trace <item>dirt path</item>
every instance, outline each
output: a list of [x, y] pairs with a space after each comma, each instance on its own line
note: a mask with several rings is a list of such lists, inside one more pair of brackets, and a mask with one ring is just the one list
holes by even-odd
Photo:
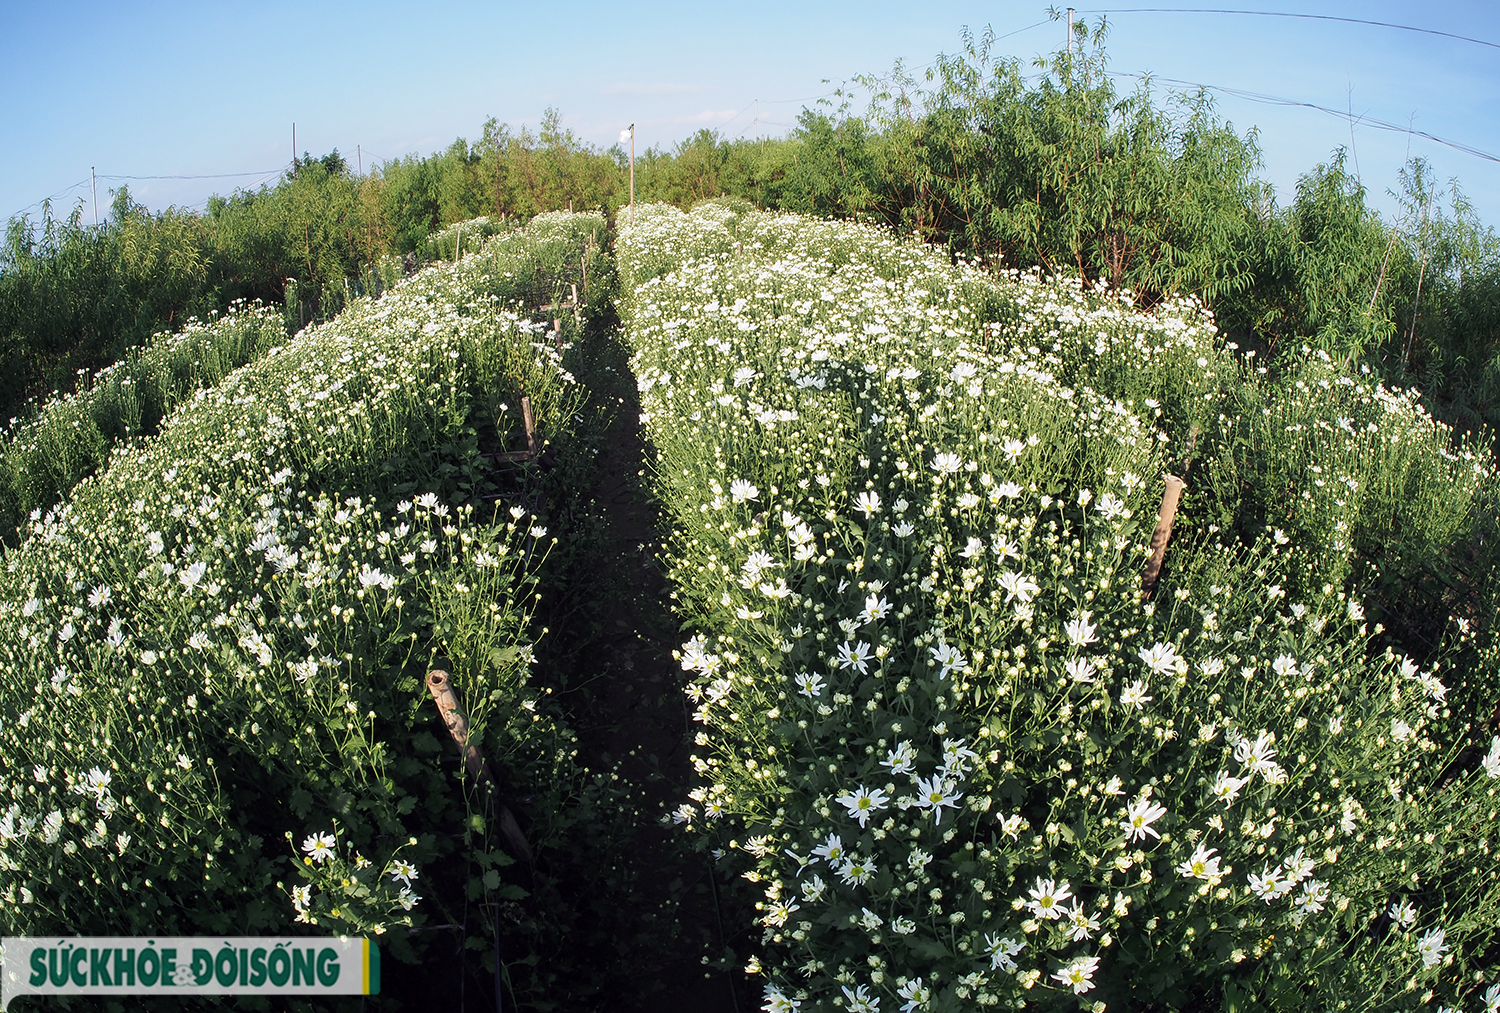
[[622, 857], [622, 878], [630, 884], [619, 899], [640, 911], [635, 938], [620, 938], [618, 952], [599, 957], [628, 962], [632, 987], [609, 997], [597, 1009], [743, 1013], [759, 1007], [746, 992], [744, 976], [730, 949], [745, 953], [742, 934], [754, 912], [729, 911], [731, 886], [711, 874], [711, 856], [690, 849], [681, 830], [661, 820], [685, 799], [695, 779], [689, 763], [690, 713], [682, 690], [683, 672], [670, 655], [681, 639], [671, 611], [667, 580], [659, 563], [661, 519], [646, 487], [647, 449], [640, 424], [638, 395], [625, 351], [613, 334], [591, 337], [591, 368], [579, 377], [592, 384], [614, 414], [600, 458], [592, 508], [604, 526], [604, 551], [580, 582], [579, 593], [598, 595], [600, 603], [588, 642], [572, 644], [564, 700], [579, 735], [579, 758], [593, 770], [612, 770], [637, 790], [635, 805], [642, 818], [632, 834], [631, 854]]

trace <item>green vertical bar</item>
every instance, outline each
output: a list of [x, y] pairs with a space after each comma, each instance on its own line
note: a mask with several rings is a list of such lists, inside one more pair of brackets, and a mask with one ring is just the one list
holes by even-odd
[[380, 993], [380, 952], [378, 946], [373, 940], [368, 943], [369, 951], [369, 994], [375, 995]]

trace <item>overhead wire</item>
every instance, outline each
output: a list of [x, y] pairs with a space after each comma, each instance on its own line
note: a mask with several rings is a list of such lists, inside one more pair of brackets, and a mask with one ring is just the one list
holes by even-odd
[[1078, 9], [1074, 13], [1087, 14], [1116, 14], [1139, 13], [1162, 14], [1219, 14], [1282, 18], [1338, 22], [1386, 28], [1453, 39], [1491, 48], [1500, 49], [1499, 43], [1445, 31], [1374, 20], [1333, 15], [1236, 9], [1200, 8], [1120, 8]]
[[1446, 138], [1406, 125], [1395, 124], [1363, 114], [1356, 118], [1350, 113], [1310, 102], [1239, 89], [1147, 74], [1109, 71], [1111, 76], [1132, 78], [1206, 90], [1263, 104], [1312, 109], [1361, 126], [1366, 125], [1387, 131], [1421, 137], [1484, 160], [1500, 162], [1499, 156], [1465, 143]]
[[54, 201], [67, 194], [82, 187], [89, 185], [90, 180], [86, 179], [62, 189], [51, 195], [33, 202], [19, 209], [7, 217], [7, 222], [47, 202]]
[[[95, 173], [93, 180], [121, 181], [224, 179], [256, 177], [248, 188], [253, 189], [285, 171], [287, 165], [274, 169], [249, 172], [209, 174], [171, 174], [137, 175]], [[68, 194], [91, 185], [92, 179], [84, 179], [47, 197], [33, 202], [13, 212], [5, 220], [10, 221], [47, 202], [56, 200]], [[198, 209], [208, 204], [210, 197], [191, 205], [183, 205], [188, 209]]]
[[192, 175], [184, 174], [146, 175], [114, 175], [98, 174], [97, 178], [101, 179], [120, 180], [209, 179], [236, 178], [254, 176], [266, 176], [283, 171], [287, 167], [283, 166], [276, 169], [248, 172]]

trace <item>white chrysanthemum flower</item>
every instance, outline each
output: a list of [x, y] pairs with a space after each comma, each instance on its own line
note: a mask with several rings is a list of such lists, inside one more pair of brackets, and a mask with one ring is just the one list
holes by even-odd
[[866, 598], [864, 606], [860, 614], [861, 619], [867, 624], [885, 618], [890, 612], [892, 607], [889, 601], [875, 594], [871, 594]]
[[840, 986], [845, 998], [847, 1009], [852, 1013], [879, 1013], [879, 996], [871, 997], [868, 992], [868, 985], [859, 985], [856, 990], [846, 986]]
[[1261, 730], [1255, 740], [1243, 739], [1236, 745], [1234, 754], [1236, 761], [1246, 766], [1247, 770], [1250, 774], [1264, 773], [1273, 766], [1272, 762], [1277, 754], [1274, 748], [1275, 737], [1273, 733]]
[[929, 648], [929, 653], [933, 661], [941, 667], [939, 678], [945, 678], [955, 672], [961, 674], [969, 670], [969, 663], [960, 651], [948, 644], [940, 642], [937, 647]]
[[914, 770], [916, 757], [916, 750], [910, 741], [903, 740], [888, 752], [886, 759], [880, 761], [882, 766], [887, 767], [893, 776], [910, 773]]
[[1122, 501], [1112, 493], [1106, 492], [1099, 497], [1094, 509], [1107, 520], [1112, 520], [1128, 516], [1129, 512]]
[[845, 859], [836, 871], [840, 878], [848, 885], [862, 885], [869, 881], [875, 874], [877, 867], [873, 861], [862, 859], [855, 855]]
[[861, 641], [852, 645], [847, 641], [838, 648], [836, 663], [840, 669], [854, 669], [863, 675], [868, 673], [868, 662], [871, 656], [871, 649], [868, 643]]
[[920, 1008], [924, 1008], [930, 1001], [933, 995], [931, 988], [925, 985], [923, 977], [919, 976], [896, 989], [898, 996], [905, 1001], [901, 1008], [901, 1013], [913, 1013]]
[[1018, 600], [1023, 604], [1030, 602], [1040, 589], [1036, 582], [1023, 575], [1007, 571], [998, 578], [998, 584], [1006, 593], [1006, 601]]
[[824, 687], [824, 682], [821, 675], [804, 672], [798, 674], [793, 678], [798, 687], [798, 691], [801, 695], [811, 698], [819, 697]]
[[1064, 670], [1072, 681], [1079, 683], [1094, 683], [1094, 660], [1087, 658], [1075, 658], [1064, 661]]
[[1153, 803], [1147, 797], [1143, 796], [1130, 803], [1127, 809], [1127, 815], [1120, 825], [1125, 830], [1128, 841], [1142, 840], [1148, 835], [1159, 838], [1161, 834], [1150, 825], [1168, 812], [1166, 808]]
[[1008, 936], [1003, 937], [996, 934], [986, 934], [986, 948], [991, 958], [991, 969], [1014, 973], [1017, 969], [1017, 965], [1013, 958], [1023, 950], [1027, 944]]
[[332, 848], [336, 843], [336, 837], [331, 833], [316, 833], [306, 838], [302, 845], [302, 849], [315, 864], [320, 864], [334, 855]]
[[811, 853], [816, 857], [824, 859], [831, 868], [836, 867], [841, 863], [847, 855], [840, 835], [830, 834], [825, 837], [823, 843], [813, 848]]
[[96, 797], [101, 797], [108, 792], [112, 778], [111, 773], [96, 766], [92, 768], [84, 775], [80, 786], [84, 792], [92, 794]]
[[916, 802], [919, 807], [932, 809], [934, 813], [934, 824], [940, 826], [943, 807], [958, 809], [958, 801], [964, 796], [954, 790], [954, 786], [936, 773], [930, 778], [917, 780], [917, 788], [918, 792]]
[[1178, 660], [1175, 645], [1158, 642], [1149, 648], [1142, 648], [1138, 651], [1138, 655], [1152, 673], [1158, 675], [1169, 675], [1175, 670]]
[[887, 806], [891, 799], [879, 788], [871, 789], [861, 785], [854, 791], [838, 797], [836, 801], [846, 807], [851, 818], [857, 820], [861, 828], [865, 827], [871, 815]]
[[1219, 771], [1210, 787], [1210, 794], [1215, 800], [1223, 802], [1226, 808], [1234, 802], [1242, 788], [1249, 783], [1250, 778], [1237, 778], [1231, 775], [1226, 771]]
[[1028, 822], [1019, 814], [1002, 815], [997, 814], [1001, 832], [1013, 840], [1018, 840], [1020, 832], [1028, 827]]
[[1422, 960], [1424, 968], [1428, 968], [1439, 965], [1450, 948], [1445, 943], [1445, 930], [1441, 928], [1434, 928], [1423, 934], [1418, 940], [1416, 946], [1418, 955]]
[[1492, 738], [1492, 743], [1489, 751], [1483, 759], [1482, 764], [1487, 776], [1491, 778], [1500, 778], [1500, 735]]
[[[801, 1001], [788, 996], [772, 983], [768, 983], [764, 986], [762, 1013], [795, 1013], [801, 1007]], [[628, 137], [628, 132], [622, 132], [622, 144]]]
[[752, 582], [757, 581], [764, 572], [777, 566], [773, 557], [767, 552], [759, 548], [750, 553], [743, 566], [743, 571], [748, 581]]
[[1097, 642], [1096, 626], [1090, 622], [1091, 616], [1090, 611], [1084, 611], [1065, 624], [1064, 630], [1070, 644], [1075, 647], [1082, 647]]
[[1092, 978], [1100, 962], [1099, 957], [1079, 956], [1065, 964], [1051, 976], [1063, 986], [1071, 987], [1075, 994], [1081, 994], [1091, 990], [1094, 986]]
[[207, 570], [207, 562], [200, 560], [177, 572], [178, 578], [185, 588], [192, 589], [200, 583]]
[[1100, 923], [1097, 917], [1089, 913], [1082, 903], [1080, 899], [1075, 899], [1073, 906], [1066, 910], [1065, 914], [1068, 924], [1067, 932], [1071, 941], [1076, 942], [1092, 938], [1092, 933], [1100, 928]]
[[1066, 900], [1072, 896], [1070, 884], [1066, 881], [1059, 883], [1051, 879], [1038, 878], [1035, 885], [1028, 890], [1031, 899], [1023, 904], [1038, 917], [1050, 920], [1054, 920], [1063, 916], [1065, 912], [1061, 905]]
[[1176, 871], [1184, 878], [1194, 878], [1216, 883], [1221, 879], [1220, 860], [1216, 855], [1216, 850], [1200, 843], [1190, 857], [1176, 867]]
[[1268, 903], [1280, 897], [1290, 890], [1293, 885], [1284, 878], [1280, 869], [1273, 869], [1266, 865], [1260, 874], [1250, 873], [1247, 878], [1250, 891], [1256, 896], [1264, 900]]

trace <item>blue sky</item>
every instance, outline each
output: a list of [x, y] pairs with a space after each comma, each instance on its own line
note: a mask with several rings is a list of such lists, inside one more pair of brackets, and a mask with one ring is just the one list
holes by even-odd
[[[1037, 2], [763, 2], [753, 5], [578, 3], [567, 5], [437, 2], [291, 3], [26, 3], [4, 0], [0, 17], [0, 216], [29, 208], [51, 194], [63, 208], [88, 195], [90, 165], [104, 177], [278, 172], [291, 158], [294, 121], [298, 151], [364, 153], [366, 161], [443, 148], [457, 136], [476, 137], [485, 118], [534, 126], [549, 105], [584, 139], [607, 147], [634, 120], [640, 144], [674, 142], [705, 126], [731, 137], [785, 133], [802, 106], [858, 74], [886, 72], [898, 58], [915, 68], [959, 47], [962, 26], [1006, 36], [996, 50], [1028, 59], [1061, 46], [1065, 32]], [[1220, 86], [1316, 104], [1417, 129], [1500, 156], [1500, 48], [1362, 25], [1247, 16], [1111, 13], [1108, 48], [1112, 70]], [[1373, 201], [1387, 213], [1407, 149], [1430, 160], [1442, 180], [1456, 175], [1484, 222], [1500, 226], [1500, 164], [1417, 137], [1375, 129], [1319, 112], [1220, 95], [1219, 110], [1241, 130], [1257, 127], [1268, 178], [1289, 201], [1298, 175], [1348, 144]], [[1333, 15], [1399, 23], [1500, 42], [1500, 4], [1261, 1], [1226, 7]], [[255, 177], [131, 180], [132, 193], [151, 207], [200, 204], [211, 194], [258, 182]], [[1195, 7], [1170, 0], [1147, 1], [1117, 7]], [[100, 209], [121, 179], [100, 179]]]

